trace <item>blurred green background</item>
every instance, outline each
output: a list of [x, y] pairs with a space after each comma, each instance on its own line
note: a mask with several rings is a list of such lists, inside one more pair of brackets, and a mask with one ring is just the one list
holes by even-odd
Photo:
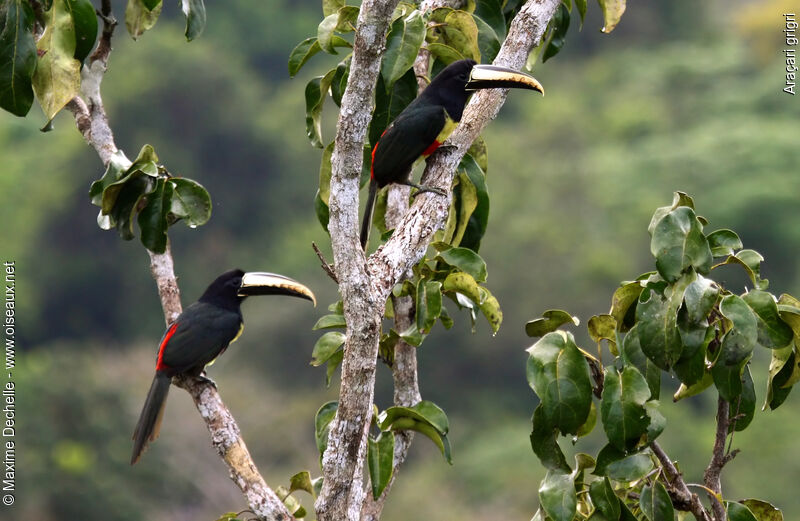
[[[646, 228], [654, 208], [670, 203], [674, 189], [689, 192], [712, 228], [731, 228], [768, 259], [763, 269], [773, 292], [800, 294], [800, 174], [800, 102], [783, 92], [782, 13], [792, 8], [791, 1], [631, 2], [617, 30], [601, 35], [599, 9], [592, 4], [582, 32], [574, 21], [563, 53], [533, 71], [548, 91], [545, 98], [514, 93], [485, 134], [489, 147], [490, 224], [481, 252], [490, 267], [488, 286], [504, 307], [505, 323], [495, 338], [484, 321], [472, 335], [466, 315], [458, 315], [452, 331], [437, 330], [419, 350], [422, 395], [444, 407], [450, 416], [454, 466], [447, 466], [431, 443], [418, 438], [386, 508], [384, 519], [486, 520], [530, 518], [537, 506], [536, 489], [544, 473], [529, 447], [530, 416], [537, 401], [525, 382], [525, 322], [549, 308], [564, 308], [582, 319], [607, 311], [616, 284], [653, 268]], [[313, 428], [313, 415], [321, 403], [335, 398], [338, 379], [326, 390], [323, 369], [307, 365], [316, 335], [310, 328], [337, 295], [309, 246], [314, 240], [328, 252], [328, 240], [312, 212], [320, 153], [304, 138], [304, 83], [337, 63], [333, 56], [316, 57], [294, 81], [288, 78], [285, 61], [295, 44], [315, 31], [322, 14], [317, 1], [209, 2], [206, 33], [191, 45], [184, 42], [180, 8], [169, 2], [157, 26], [135, 43], [119, 27], [102, 93], [118, 145], [132, 158], [144, 143], [151, 143], [170, 171], [196, 179], [209, 189], [215, 205], [210, 223], [194, 231], [177, 224], [170, 233], [184, 303], [192, 302], [217, 274], [232, 267], [285, 273], [312, 286], [323, 306], [314, 310], [299, 300], [253, 299], [244, 305], [247, 332], [210, 371], [237, 420], [257, 464], [270, 485], [287, 484], [289, 476], [306, 468], [319, 475]], [[163, 318], [143, 247], [98, 229], [87, 195], [89, 184], [103, 173], [97, 155], [85, 145], [68, 114], [56, 118], [54, 132], [40, 134], [43, 118], [35, 107], [27, 119], [0, 114], [2, 256], [17, 261], [18, 321], [18, 504], [1, 512], [2, 519], [73, 520], [209, 520], [247, 506], [211, 447], [205, 427], [186, 392], [173, 388], [161, 436], [136, 467], [129, 467], [130, 435], [150, 381], [156, 343], [163, 331]], [[752, 426], [733, 441], [745, 451], [726, 469], [724, 486], [729, 498], [758, 497], [781, 506], [789, 519], [800, 518], [800, 462], [795, 441], [800, 433], [800, 397], [792, 396], [778, 412], [758, 413]], [[713, 442], [712, 403], [699, 399], [664, 406], [668, 422], [662, 443], [694, 483], [700, 481]], [[391, 405], [391, 374], [382, 366], [378, 374], [378, 406]], [[764, 353], [754, 361], [757, 391], [762, 401], [767, 360]], [[324, 113], [327, 142], [333, 138], [334, 105]], [[744, 283], [732, 269], [725, 282], [742, 292]], [[583, 324], [575, 333], [583, 346], [590, 346]], [[670, 396], [678, 382], [666, 380], [664, 397]], [[592, 436], [577, 447], [595, 448]], [[125, 3], [114, 2], [121, 19]]]

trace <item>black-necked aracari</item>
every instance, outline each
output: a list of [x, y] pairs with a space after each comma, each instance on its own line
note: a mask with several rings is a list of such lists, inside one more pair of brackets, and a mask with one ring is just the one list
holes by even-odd
[[431, 82], [427, 88], [399, 114], [385, 130], [373, 148], [370, 185], [365, 214], [363, 218], [360, 236], [362, 247], [366, 248], [377, 190], [391, 183], [408, 185], [419, 189], [419, 193], [426, 191], [441, 193], [438, 189], [417, 185], [409, 180], [411, 169], [417, 159], [432, 154], [446, 139], [460, 120], [465, 106], [471, 94], [476, 90], [492, 88], [518, 88], [535, 90], [544, 94], [544, 89], [536, 79], [519, 71], [499, 66], [478, 64], [472, 60], [467, 59], [454, 62], [442, 70]]
[[147, 444], [158, 436], [172, 377], [181, 374], [199, 376], [207, 365], [216, 359], [243, 331], [243, 321], [240, 306], [245, 297], [259, 295], [287, 295], [311, 300], [316, 306], [315, 297], [309, 288], [287, 277], [265, 272], [244, 272], [238, 269], [226, 272], [213, 281], [197, 302], [187, 307], [167, 329], [160, 341], [156, 357], [156, 372], [133, 435], [134, 442], [131, 460], [132, 465], [138, 461]]

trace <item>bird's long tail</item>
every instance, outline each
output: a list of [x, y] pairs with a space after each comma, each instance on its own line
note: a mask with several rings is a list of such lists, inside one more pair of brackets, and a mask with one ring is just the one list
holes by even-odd
[[142, 453], [147, 446], [149, 442], [154, 440], [158, 437], [163, 416], [166, 402], [171, 382], [171, 378], [162, 372], [156, 372], [138, 421], [133, 435], [134, 445], [131, 460], [131, 465], [135, 464], [140, 458]]
[[368, 242], [375, 202], [377, 190], [377, 184], [374, 180], [370, 180], [369, 192], [361, 228], [360, 237], [361, 246], [366, 252], [366, 247]]

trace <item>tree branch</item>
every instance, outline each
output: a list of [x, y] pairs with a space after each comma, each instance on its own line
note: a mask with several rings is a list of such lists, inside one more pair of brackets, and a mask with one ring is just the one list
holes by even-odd
[[[397, 0], [364, 0], [359, 16], [348, 83], [341, 105], [332, 164], [329, 229], [347, 326], [338, 411], [330, 427], [327, 449], [323, 457], [324, 485], [315, 506], [319, 521], [356, 521], [360, 517], [364, 494], [362, 474], [367, 437], [371, 417], [380, 326], [386, 300], [393, 286], [422, 257], [435, 231], [444, 225], [450, 198], [425, 194], [417, 197], [412, 209], [405, 214], [388, 243], [380, 248], [366, 263], [358, 238], [358, 198], [363, 146], [373, 104], [373, 95], [390, 16]], [[488, 121], [494, 118], [505, 99], [506, 91], [496, 90], [477, 93], [467, 108], [461, 123], [449, 141], [456, 149], [441, 150], [429, 161], [423, 183], [450, 189], [455, 169], [461, 158]], [[539, 41], [560, 0], [529, 0], [515, 19], [495, 63], [518, 68], [522, 67], [532, 46]]]
[[661, 463], [667, 477], [668, 490], [673, 498], [673, 502], [681, 504], [682, 510], [688, 509], [693, 514], [697, 521], [711, 521], [709, 514], [703, 506], [697, 494], [691, 492], [683, 479], [683, 477], [669, 457], [655, 440], [650, 445], [651, 449]]
[[[172, 383], [187, 390], [192, 397], [211, 434], [213, 445], [228, 466], [231, 478], [242, 491], [251, 509], [259, 519], [270, 521], [288, 521], [294, 519], [284, 504], [266, 484], [257, 469], [242, 438], [237, 424], [212, 383], [202, 378], [176, 377]], [[88, 144], [94, 148], [104, 165], [108, 165], [116, 153], [126, 169], [131, 163], [116, 146], [101, 97], [100, 88], [111, 52], [111, 39], [117, 22], [113, 17], [110, 0], [103, 0], [100, 15], [104, 25], [99, 43], [81, 72], [81, 96], [76, 96], [66, 106], [73, 114], [78, 129]], [[158, 254], [148, 250], [151, 272], [156, 283], [166, 323], [171, 324], [181, 313], [180, 293], [175, 274], [173, 260], [168, 242], [165, 253]]]
[[714, 492], [715, 494], [708, 493], [711, 503], [715, 521], [725, 521], [727, 518], [726, 512], [720, 498], [722, 497], [721, 474], [723, 468], [729, 461], [735, 457], [735, 453], [725, 454], [725, 443], [729, 429], [729, 416], [730, 408], [729, 403], [720, 396], [718, 399], [718, 405], [716, 418], [717, 426], [714, 446], [712, 452], [712, 457], [704, 474], [704, 483], [706, 487]]

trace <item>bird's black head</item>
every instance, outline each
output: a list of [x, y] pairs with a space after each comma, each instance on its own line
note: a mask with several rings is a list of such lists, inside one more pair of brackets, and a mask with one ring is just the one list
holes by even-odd
[[466, 59], [454, 62], [443, 69], [423, 92], [420, 98], [425, 98], [429, 101], [444, 106], [452, 119], [459, 122], [465, 106], [470, 96], [475, 90], [491, 88], [518, 88], [534, 90], [544, 93], [542, 86], [535, 78], [524, 73], [509, 68], [492, 65], [477, 64], [474, 60]]
[[242, 279], [245, 274], [244, 270], [235, 269], [224, 273], [215, 279], [204, 292], [198, 301], [209, 303], [225, 309], [238, 310], [242, 301], [245, 297], [238, 295], [242, 284]]
[[243, 300], [248, 296], [265, 295], [281, 295], [292, 296], [307, 299], [316, 304], [315, 297], [309, 288], [290, 278], [272, 273], [260, 272], [245, 272], [236, 268], [221, 275], [211, 283], [199, 300], [225, 309], [238, 310]]

